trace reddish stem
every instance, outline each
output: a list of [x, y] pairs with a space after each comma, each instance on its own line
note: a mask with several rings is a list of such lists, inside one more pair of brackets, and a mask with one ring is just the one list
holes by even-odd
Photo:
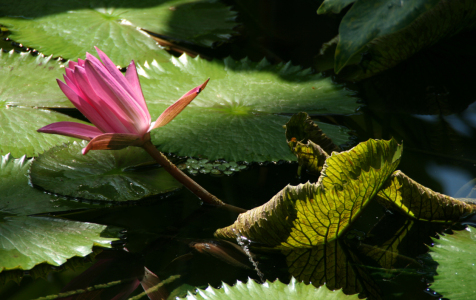
[[177, 180], [187, 188], [204, 202], [210, 205], [216, 206], [222, 208], [235, 212], [240, 213], [246, 212], [247, 210], [234, 206], [225, 203], [210, 193], [193, 180], [179, 169], [171, 162], [168, 159], [163, 153], [156, 149], [150, 140], [145, 142], [142, 146], [157, 162]]

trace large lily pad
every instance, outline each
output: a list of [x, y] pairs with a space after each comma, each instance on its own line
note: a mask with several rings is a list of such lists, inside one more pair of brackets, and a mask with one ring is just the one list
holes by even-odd
[[359, 299], [357, 295], [351, 296], [346, 295], [340, 290], [331, 291], [324, 286], [317, 288], [311, 285], [307, 285], [301, 282], [297, 282], [294, 276], [289, 284], [282, 283], [278, 280], [274, 282], [267, 281], [263, 284], [259, 284], [250, 279], [247, 283], [237, 282], [234, 286], [230, 286], [224, 283], [222, 288], [218, 289], [210, 287], [204, 290], [198, 290], [196, 294], [189, 293], [186, 300], [196, 300], [207, 299], [212, 300], [263, 299], [274, 299], [305, 300], [309, 299], [334, 300], [355, 300]]
[[[336, 49], [335, 60], [335, 71], [338, 73], [356, 53], [360, 52], [365, 46], [368, 43], [374, 39], [399, 31], [409, 25], [422, 14], [429, 10], [441, 0], [419, 0], [407, 2], [396, 2], [392, 0], [357, 0], [346, 14], [341, 22], [339, 29], [339, 42]], [[323, 13], [336, 10], [333, 8], [328, 8], [330, 0], [324, 3], [317, 13]], [[343, 1], [332, 1], [340, 3], [338, 11], [350, 2], [345, 0]]]
[[2, 80], [0, 83], [0, 106], [9, 105], [34, 106], [45, 107], [74, 107], [58, 87], [55, 78], [63, 78], [64, 70], [64, 65], [60, 62], [52, 60], [52, 56], [46, 57], [41, 54], [34, 56], [27, 52], [17, 53], [12, 50], [7, 53], [0, 51], [0, 76]]
[[[256, 63], [247, 60], [235, 61], [230, 58], [220, 61], [209, 62], [198, 58], [194, 59], [184, 55], [179, 58], [172, 58], [173, 64], [162, 64], [154, 62], [141, 65], [138, 69], [144, 93], [152, 116], [156, 117], [186, 91], [209, 77], [211, 78], [207, 87], [173, 122], [152, 132], [153, 142], [158, 145], [160, 150], [186, 156], [204, 156], [209, 159], [225, 159], [231, 161], [262, 161], [295, 160], [286, 143], [283, 126], [289, 119], [288, 115], [302, 111], [325, 114], [331, 113], [344, 114], [353, 113], [358, 106], [351, 92], [346, 90], [343, 86], [335, 84], [328, 78], [313, 74], [308, 70], [303, 70], [290, 64], [270, 65], [266, 60]], [[337, 133], [327, 133], [334, 140], [339, 140], [348, 135], [338, 126]]]
[[[57, 266], [61, 265], [69, 258], [76, 256], [85, 256], [92, 252], [92, 246], [110, 247], [110, 243], [118, 238], [113, 238], [111, 235], [103, 236], [107, 226], [103, 225], [52, 218], [44, 217], [36, 217], [20, 216], [18, 217], [3, 217], [0, 222], [0, 243], [2, 246], [0, 249], [0, 266], [1, 270], [8, 270], [17, 269], [28, 270], [41, 263], [46, 263]], [[118, 236], [118, 229], [114, 235]]]
[[48, 55], [60, 56], [69, 59], [84, 58], [86, 51], [95, 54], [93, 46], [97, 46], [108, 54], [111, 59], [117, 64], [125, 66], [133, 59], [143, 62], [154, 59], [162, 61], [168, 60], [169, 55], [158, 47], [155, 41], [139, 28], [141, 28], [178, 39], [209, 46], [214, 42], [228, 39], [233, 32], [235, 13], [230, 11], [225, 5], [217, 1], [186, 1], [180, 0], [170, 1], [150, 0], [135, 2], [120, 0], [109, 0], [100, 2], [88, 0], [73, 1], [49, 0], [38, 1], [4, 1], [0, 10], [0, 23], [7, 27], [11, 32], [10, 38], [28, 47], [33, 48]]
[[117, 239], [118, 233], [116, 229], [111, 229], [103, 225], [84, 223], [44, 217], [31, 217], [27, 214], [41, 213], [88, 207], [88, 205], [59, 199], [54, 196], [46, 194], [29, 186], [27, 172], [32, 162], [24, 157], [16, 160], [9, 155], [2, 156], [0, 168], [0, 230], [0, 271], [5, 270], [20, 269], [25, 270], [30, 269], [41, 263], [47, 263], [58, 266], [73, 256], [85, 256], [92, 252], [92, 246], [110, 247], [110, 243]]
[[135, 167], [154, 161], [142, 148], [130, 147], [121, 150], [107, 151], [92, 151], [86, 155], [81, 155], [81, 149], [85, 147], [88, 142], [82, 142], [59, 146], [47, 151], [36, 158], [32, 165], [30, 174], [32, 183], [54, 193], [87, 199], [98, 200], [118, 201], [137, 200], [145, 197], [175, 190], [182, 186], [168, 172], [161, 168], [153, 168], [134, 170]]
[[62, 121], [82, 122], [78, 120], [56, 112], [48, 110], [40, 109], [17, 107], [6, 107], [0, 107], [0, 154], [5, 154], [10, 153], [15, 156], [27, 155], [28, 156], [34, 156], [56, 145], [71, 141], [77, 141], [78, 139], [55, 135], [38, 133], [36, 130], [51, 123]]
[[62, 72], [61, 65], [57, 62], [51, 61], [51, 57], [46, 57], [39, 55], [35, 57], [27, 53], [17, 54], [13, 50], [7, 53], [0, 51], [0, 76], [2, 80], [0, 84], [0, 145], [1, 143], [0, 154], [11, 154], [18, 157], [24, 155], [33, 156], [63, 142], [73, 141], [77, 139], [62, 136], [39, 134], [36, 130], [51, 123], [62, 121], [81, 121], [53, 111], [24, 107], [15, 107], [10, 105], [35, 106], [64, 106], [71, 107], [72, 105], [57, 86], [54, 78], [61, 77]]
[[451, 235], [440, 236], [439, 239], [434, 239], [435, 244], [430, 253], [433, 259], [439, 263], [437, 270], [438, 275], [434, 277], [435, 281], [431, 286], [432, 289], [443, 295], [444, 298], [448, 298], [453, 300], [474, 299], [476, 295], [476, 229], [473, 227], [468, 227], [466, 230], [457, 232]]

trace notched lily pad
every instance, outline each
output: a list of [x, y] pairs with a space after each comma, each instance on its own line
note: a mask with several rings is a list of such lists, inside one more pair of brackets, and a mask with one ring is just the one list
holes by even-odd
[[442, 235], [437, 239], [433, 239], [435, 243], [430, 252], [431, 256], [438, 264], [437, 273], [439, 274], [434, 277], [434, 283], [429, 287], [445, 297], [454, 300], [473, 299], [476, 295], [476, 228], [469, 226], [466, 230], [458, 231], [451, 235]]
[[[210, 160], [223, 159], [230, 161], [244, 161], [253, 162], [288, 160], [295, 160], [286, 143], [282, 126], [290, 120], [286, 114], [292, 114], [305, 110], [311, 113], [326, 113], [353, 114], [358, 106], [352, 92], [326, 78], [290, 64], [272, 65], [265, 60], [257, 63], [248, 60], [236, 61], [230, 58], [210, 62], [199, 58], [193, 59], [184, 55], [179, 58], [172, 58], [172, 64], [163, 64], [156, 62], [143, 64], [138, 67], [142, 87], [152, 116], [157, 116], [184, 93], [187, 89], [209, 77], [210, 81], [205, 90], [179, 115], [169, 125], [151, 131], [153, 142], [164, 152], [170, 152], [182, 156], [202, 157]], [[328, 135], [334, 140], [348, 140], [348, 133], [338, 129]], [[333, 129], [337, 126], [327, 125]]]
[[84, 142], [58, 146], [42, 154], [33, 162], [30, 173], [32, 183], [41, 187], [50, 192], [67, 196], [95, 200], [121, 201], [136, 200], [149, 196], [172, 191], [182, 187], [168, 172], [161, 168], [155, 167], [137, 170], [132, 168], [154, 161], [142, 148], [130, 147], [121, 150], [107, 151], [92, 151], [86, 155], [81, 155], [81, 150], [88, 143]]
[[263, 284], [259, 284], [250, 279], [245, 283], [238, 281], [234, 286], [230, 286], [223, 282], [223, 288], [217, 289], [210, 287], [204, 290], [198, 290], [196, 294], [189, 293], [186, 300], [197, 300], [206, 299], [213, 300], [264, 299], [278, 299], [301, 300], [315, 299], [326, 300], [355, 300], [359, 299], [357, 295], [351, 296], [346, 295], [340, 290], [331, 291], [325, 285], [318, 288], [299, 282], [293, 277], [289, 284], [282, 283], [278, 280], [271, 282], [267, 281]]
[[48, 55], [60, 56], [67, 59], [84, 58], [86, 52], [95, 53], [93, 46], [99, 47], [118, 65], [125, 66], [133, 59], [137, 61], [156, 60], [167, 61], [170, 55], [159, 48], [154, 40], [140, 28], [172, 38], [209, 47], [215, 42], [225, 41], [234, 33], [233, 29], [236, 25], [234, 19], [236, 14], [220, 1], [185, 1], [181, 0], [169, 1], [146, 0], [138, 2], [119, 0], [109, 0], [98, 2], [86, 0], [75, 1], [47, 0], [40, 0], [33, 2], [3, 1], [0, 16], [0, 22], [11, 31], [10, 39]]
[[11, 155], [1, 157], [0, 172], [0, 228], [0, 271], [16, 269], [27, 270], [41, 263], [46, 263], [58, 266], [73, 256], [85, 256], [92, 252], [92, 246], [110, 247], [110, 243], [118, 238], [119, 234], [117, 229], [102, 225], [70, 221], [61, 219], [42, 217], [31, 217], [26, 215], [82, 208], [89, 208], [90, 205], [63, 200], [35, 189], [28, 184], [27, 172], [32, 160], [28, 160], [24, 157], [15, 160]]

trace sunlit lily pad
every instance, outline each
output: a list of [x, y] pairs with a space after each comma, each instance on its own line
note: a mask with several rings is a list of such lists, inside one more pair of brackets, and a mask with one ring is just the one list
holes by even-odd
[[[107, 226], [103, 225], [65, 220], [61, 219], [44, 217], [38, 217], [18, 216], [16, 217], [3, 217], [0, 221], [0, 266], [1, 270], [5, 270], [20, 269], [27, 270], [41, 263], [47, 263], [53, 265], [58, 266], [65, 262], [69, 258], [76, 256], [85, 256], [89, 254], [94, 246], [110, 247], [110, 242], [117, 239], [109, 234], [104, 236]], [[118, 236], [118, 230], [116, 230], [114, 235]]]
[[212, 300], [230, 300], [253, 299], [278, 299], [301, 300], [313, 299], [328, 300], [355, 300], [359, 299], [357, 295], [350, 296], [346, 295], [340, 290], [331, 291], [327, 287], [323, 286], [316, 288], [311, 285], [307, 285], [301, 282], [297, 282], [294, 276], [289, 284], [282, 283], [278, 280], [271, 282], [267, 281], [263, 284], [259, 284], [250, 279], [245, 283], [238, 281], [234, 286], [230, 286], [223, 282], [223, 288], [217, 289], [210, 287], [204, 290], [198, 290], [196, 294], [189, 293], [186, 300], [199, 300], [203, 299]]
[[[266, 60], [256, 63], [247, 60], [235, 61], [230, 58], [220, 61], [209, 61], [184, 55], [179, 58], [172, 58], [172, 64], [149, 63], [139, 66], [138, 70], [145, 97], [153, 119], [188, 90], [210, 77], [207, 87], [189, 106], [168, 125], [152, 131], [153, 142], [158, 145], [160, 150], [184, 156], [204, 157], [208, 159], [224, 159], [230, 161], [259, 161], [296, 160], [286, 143], [283, 126], [290, 119], [289, 115], [302, 111], [319, 114], [352, 114], [358, 106], [352, 92], [347, 90], [341, 85], [334, 84], [332, 80], [290, 64], [270, 65]], [[344, 140], [349, 134], [339, 126], [335, 131], [327, 133], [325, 126], [321, 126], [326, 134], [336, 142]]]
[[51, 195], [46, 194], [32, 187], [28, 183], [27, 171], [32, 161], [25, 158], [15, 159], [8, 155], [2, 157], [0, 168], [0, 219], [0, 271], [4, 270], [19, 269], [26, 270], [45, 262], [57, 266], [74, 256], [85, 256], [89, 254], [94, 246], [110, 247], [110, 243], [118, 236], [118, 231], [103, 225], [84, 223], [44, 217], [31, 217], [27, 214], [42, 213], [89, 207], [89, 205], [63, 200]]
[[143, 62], [154, 59], [162, 61], [168, 60], [169, 55], [158, 47], [155, 41], [139, 28], [141, 28], [177, 39], [208, 46], [217, 41], [224, 41], [230, 37], [236, 24], [234, 18], [236, 13], [230, 11], [229, 7], [218, 1], [187, 1], [179, 0], [171, 1], [149, 0], [132, 2], [123, 0], [109, 0], [98, 2], [87, 0], [74, 1], [48, 0], [38, 1], [3, 1], [0, 13], [0, 23], [7, 27], [11, 32], [11, 39], [28, 47], [33, 48], [47, 55], [61, 56], [67, 59], [84, 58], [86, 51], [95, 54], [93, 46], [98, 46], [118, 65], [125, 66], [133, 59]]
[[439, 239], [434, 239], [435, 244], [430, 253], [433, 259], [439, 264], [437, 270], [438, 275], [434, 277], [435, 281], [431, 286], [432, 289], [441, 294], [446, 298], [454, 300], [470, 299], [474, 299], [476, 295], [476, 228], [472, 227], [468, 227], [465, 231], [456, 231], [453, 235], [448, 235], [440, 236]]
[[63, 63], [53, 60], [52, 57], [44, 57], [42, 54], [35, 56], [29, 53], [17, 53], [12, 50], [7, 53], [0, 50], [0, 76], [2, 79], [0, 82], [0, 106], [11, 105], [50, 107], [74, 107], [58, 87], [58, 85], [55, 79], [58, 78], [63, 79], [64, 67]]
[[88, 142], [84, 142], [55, 147], [36, 158], [31, 167], [31, 182], [51, 192], [72, 197], [96, 200], [118, 201], [137, 200], [145, 197], [175, 190], [182, 186], [168, 172], [161, 168], [155, 167], [137, 170], [133, 168], [154, 161], [142, 148], [130, 147], [121, 150], [107, 151], [92, 151], [85, 155], [81, 155], [81, 149], [85, 147]]
[[6, 107], [4, 106], [0, 108], [0, 154], [4, 154], [11, 153], [15, 156], [23, 156], [21, 155], [33, 156], [54, 146], [65, 142], [78, 140], [76, 139], [63, 136], [38, 133], [36, 130], [51, 123], [62, 121], [82, 122], [78, 120], [57, 112], [41, 109], [17, 107]]

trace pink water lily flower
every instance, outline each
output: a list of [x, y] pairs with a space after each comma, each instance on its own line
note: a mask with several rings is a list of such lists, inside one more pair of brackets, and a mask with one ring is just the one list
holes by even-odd
[[57, 134], [78, 138], [91, 141], [82, 151], [84, 155], [90, 150], [113, 149], [119, 149], [129, 146], [141, 146], [146, 141], [150, 140], [149, 132], [153, 129], [166, 125], [184, 109], [205, 87], [208, 81], [191, 90], [164, 111], [153, 124], [143, 95], [134, 61], [130, 63], [124, 76], [104, 53], [96, 47], [97, 52], [102, 61], [87, 52], [85, 60], [79, 59], [77, 63], [70, 61], [64, 77], [65, 83], [57, 79], [60, 88], [77, 109], [95, 126], [72, 122], [57, 122], [38, 129], [38, 132]]

